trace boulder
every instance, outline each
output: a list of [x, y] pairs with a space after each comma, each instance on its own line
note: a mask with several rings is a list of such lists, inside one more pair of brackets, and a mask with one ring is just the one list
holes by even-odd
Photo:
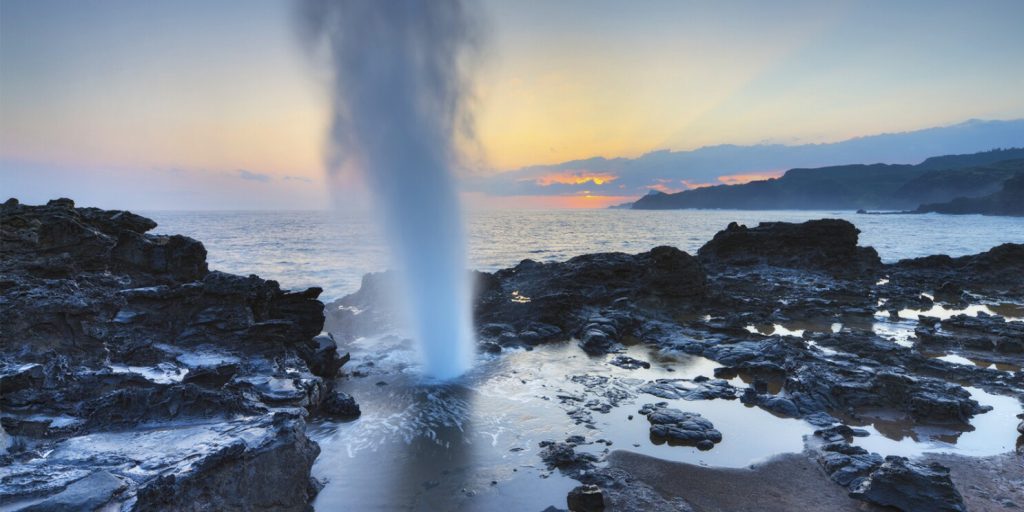
[[601, 488], [595, 485], [580, 485], [570, 491], [567, 498], [568, 509], [572, 512], [601, 512], [605, 510], [604, 500], [604, 496]]
[[851, 490], [850, 496], [880, 506], [886, 506], [908, 511], [917, 510], [963, 512], [967, 510], [963, 502], [963, 498], [954, 486], [949, 475], [949, 469], [937, 463], [921, 464], [910, 462], [906, 457], [888, 456], [880, 466]]
[[714, 445], [722, 440], [722, 435], [711, 422], [697, 413], [685, 412], [655, 404], [647, 404], [638, 412], [646, 416], [651, 425], [650, 429], [651, 437], [657, 440], [673, 442], [684, 445], [695, 446], [702, 450], [711, 449]]
[[321, 406], [321, 410], [326, 415], [340, 419], [352, 419], [357, 418], [362, 414], [359, 406], [351, 395], [338, 391], [336, 391], [328, 395]]

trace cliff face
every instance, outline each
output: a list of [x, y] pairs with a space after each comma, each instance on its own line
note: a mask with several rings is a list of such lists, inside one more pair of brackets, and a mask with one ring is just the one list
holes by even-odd
[[931, 158], [917, 165], [851, 165], [789, 170], [780, 178], [729, 186], [724, 185], [684, 191], [679, 193], [645, 196], [634, 203], [633, 209], [672, 209], [695, 208], [758, 209], [912, 209], [924, 203], [946, 201], [963, 196], [980, 196], [996, 192], [1007, 179], [1024, 173], [1024, 149], [1012, 149], [965, 155]]
[[982, 197], [959, 197], [950, 201], [941, 203], [923, 204], [916, 211], [920, 213], [926, 213], [931, 212], [949, 214], [974, 214], [1012, 216], [1024, 216], [1024, 172], [1004, 182], [1001, 190]]
[[62, 198], [41, 206], [26, 206], [11, 200], [0, 207], [0, 318], [0, 404], [2, 425], [11, 440], [0, 471], [0, 494], [5, 502], [38, 501], [41, 508], [92, 509], [114, 502], [136, 509], [304, 509], [316, 487], [310, 484], [310, 468], [320, 449], [304, 435], [304, 415], [318, 408], [342, 362], [331, 339], [319, 336], [325, 319], [317, 288], [296, 292], [282, 291], [276, 282], [208, 270], [204, 245], [188, 237], [151, 235], [155, 222], [132, 213], [75, 207], [73, 202]]

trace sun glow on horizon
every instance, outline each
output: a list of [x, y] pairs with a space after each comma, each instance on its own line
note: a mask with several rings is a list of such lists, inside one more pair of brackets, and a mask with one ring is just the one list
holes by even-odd
[[557, 184], [570, 185], [583, 185], [589, 183], [600, 186], [615, 181], [619, 177], [611, 173], [591, 173], [583, 171], [584, 172], [566, 172], [554, 173], [542, 176], [538, 178], [528, 179], [523, 181], [532, 181], [539, 186], [546, 187]]

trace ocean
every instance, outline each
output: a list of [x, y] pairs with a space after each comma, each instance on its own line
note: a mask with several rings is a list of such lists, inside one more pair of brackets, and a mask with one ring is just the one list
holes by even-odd
[[[851, 221], [861, 230], [860, 244], [875, 247], [885, 262], [934, 254], [963, 255], [977, 253], [1006, 242], [1024, 242], [1024, 218], [971, 215], [862, 215], [849, 211], [801, 211], [693, 210], [653, 211], [614, 210], [497, 210], [470, 213], [467, 220], [470, 268], [491, 271], [515, 265], [522, 260], [557, 261], [588, 253], [618, 251], [637, 254], [659, 245], [672, 245], [692, 254], [732, 221], [750, 226], [769, 221], [799, 222], [822, 218], [841, 218]], [[362, 274], [388, 269], [388, 251], [375, 223], [369, 217], [318, 211], [153, 211], [142, 213], [159, 223], [155, 233], [188, 235], [205, 243], [211, 269], [246, 275], [253, 274], [280, 282], [283, 287], [292, 289], [319, 286], [325, 289], [322, 298], [327, 302], [358, 290]]]

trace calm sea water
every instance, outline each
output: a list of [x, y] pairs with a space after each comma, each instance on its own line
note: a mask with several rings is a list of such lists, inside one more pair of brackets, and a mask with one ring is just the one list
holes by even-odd
[[[981, 252], [1004, 242], [1024, 242], [1024, 219], [1008, 217], [925, 215], [859, 215], [849, 211], [757, 211], [717, 210], [636, 211], [626, 210], [556, 210], [536, 211], [510, 210], [472, 213], [467, 221], [471, 267], [488, 271], [511, 266], [526, 258], [542, 261], [562, 260], [581, 254], [606, 251], [641, 252], [659, 245], [672, 245], [692, 254], [732, 221], [752, 226], [765, 221], [800, 222], [821, 217], [850, 219], [862, 232], [860, 244], [876, 247], [884, 261], [942, 253], [956, 256]], [[254, 274], [279, 281], [285, 288], [324, 287], [324, 299], [331, 300], [357, 290], [363, 274], [388, 268], [388, 256], [383, 240], [370, 218], [315, 211], [257, 212], [180, 212], [158, 211], [144, 213], [159, 223], [156, 233], [187, 235], [202, 241], [208, 249], [210, 268], [240, 274]]]

